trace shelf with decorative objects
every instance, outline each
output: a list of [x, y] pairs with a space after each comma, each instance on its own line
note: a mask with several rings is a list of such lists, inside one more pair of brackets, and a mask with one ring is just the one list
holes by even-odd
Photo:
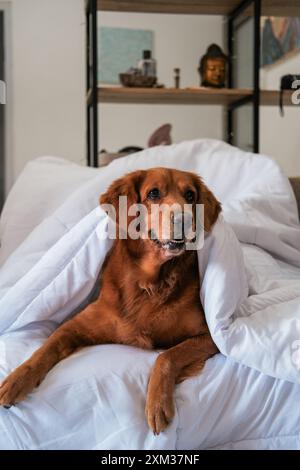
[[[262, 15], [271, 16], [300, 16], [300, 0], [152, 0], [86, 0], [87, 37], [87, 161], [89, 165], [98, 166], [98, 103], [120, 103], [181, 105], [218, 105], [225, 106], [227, 110], [227, 141], [235, 145], [235, 124], [238, 120], [234, 118], [235, 111], [244, 105], [249, 104], [253, 106], [252, 144], [254, 153], [259, 151], [259, 112], [260, 106], [278, 106], [280, 101], [280, 90], [260, 90], [260, 21]], [[97, 82], [97, 13], [99, 11], [122, 12], [157, 13], [203, 15], [222, 15], [227, 17], [227, 32], [229, 61], [228, 88], [210, 88], [206, 87], [180, 88], [152, 88], [99, 86]], [[253, 16], [253, 48], [254, 52], [253, 67], [253, 89], [240, 89], [235, 87], [233, 60], [234, 55], [235, 25], [236, 19]], [[292, 97], [293, 91], [284, 91], [282, 103], [286, 106], [293, 105]]]

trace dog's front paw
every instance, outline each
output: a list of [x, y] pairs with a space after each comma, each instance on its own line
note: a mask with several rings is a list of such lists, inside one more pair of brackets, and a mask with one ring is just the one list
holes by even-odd
[[157, 435], [164, 430], [170, 423], [174, 415], [173, 395], [164, 397], [150, 398], [148, 394], [147, 400], [146, 407], [145, 411], [149, 427], [152, 429], [153, 433]]
[[154, 369], [149, 381], [145, 412], [149, 427], [152, 429], [153, 433], [157, 435], [165, 429], [170, 423], [174, 415], [174, 383], [171, 378], [162, 374], [158, 371]]
[[13, 372], [1, 383], [0, 388], [0, 405], [8, 408], [13, 405], [22, 400], [37, 386], [40, 381], [33, 369], [29, 366], [22, 365]]

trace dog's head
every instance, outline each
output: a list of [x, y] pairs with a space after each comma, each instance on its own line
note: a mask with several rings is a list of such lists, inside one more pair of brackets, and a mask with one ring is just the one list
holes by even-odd
[[128, 238], [140, 239], [157, 251], [159, 255], [168, 258], [182, 254], [185, 250], [186, 244], [192, 241], [197, 230], [197, 205], [201, 205], [204, 209], [202, 220], [204, 231], [209, 232], [216, 221], [221, 210], [221, 206], [211, 191], [205, 186], [200, 177], [193, 173], [165, 168], [154, 168], [147, 170], [135, 171], [113, 182], [105, 194], [100, 196], [100, 204], [111, 216], [112, 212], [116, 217], [116, 223], [122, 231], [127, 233]]

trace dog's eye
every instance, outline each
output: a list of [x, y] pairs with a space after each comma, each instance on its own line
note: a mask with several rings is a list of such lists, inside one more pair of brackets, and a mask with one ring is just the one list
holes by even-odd
[[161, 195], [160, 196], [160, 192], [158, 188], [154, 188], [150, 190], [147, 195], [147, 198], [153, 200], [159, 199]]
[[193, 191], [192, 190], [188, 190], [185, 194], [185, 198], [187, 202], [192, 203], [194, 201], [195, 195]]

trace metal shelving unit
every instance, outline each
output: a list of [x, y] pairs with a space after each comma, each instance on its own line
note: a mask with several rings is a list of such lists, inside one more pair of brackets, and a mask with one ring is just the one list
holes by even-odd
[[[117, 0], [86, 0], [86, 27], [87, 61], [86, 67], [87, 83], [87, 164], [91, 166], [98, 166], [98, 102], [114, 103], [167, 104], [222, 105], [227, 107], [227, 141], [233, 145], [237, 143], [238, 135], [238, 112], [246, 107], [251, 106], [252, 116], [252, 148], [253, 152], [259, 152], [259, 113], [261, 105], [278, 105], [279, 97], [279, 91], [268, 90], [260, 90], [260, 21], [262, 15], [285, 16], [300, 15], [300, 0], [185, 0]], [[182, 89], [178, 90], [170, 88], [164, 89], [138, 89], [119, 87], [102, 87], [97, 84], [97, 10], [132, 12], [180, 14], [211, 14], [227, 16], [227, 42], [229, 59], [228, 88], [224, 89]], [[251, 75], [251, 87], [241, 87], [237, 86], [239, 74], [238, 59], [236, 53], [236, 38], [239, 30], [250, 18], [253, 38], [250, 44], [253, 49], [253, 57]], [[285, 105], [291, 104], [290, 93], [285, 91], [284, 98]]]

